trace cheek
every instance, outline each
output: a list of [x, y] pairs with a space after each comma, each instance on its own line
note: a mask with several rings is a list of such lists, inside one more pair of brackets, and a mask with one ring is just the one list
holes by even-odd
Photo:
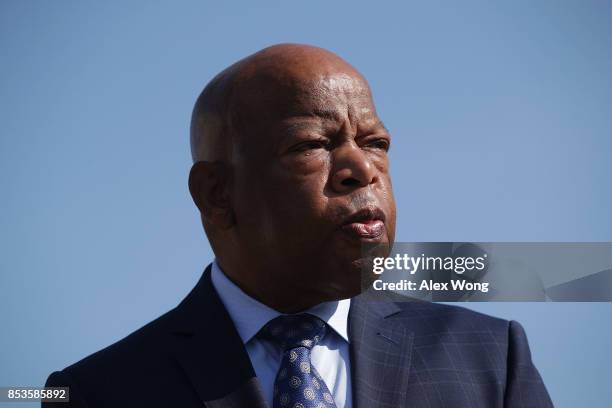
[[387, 153], [372, 153], [368, 156], [371, 163], [375, 166], [379, 173], [388, 177], [389, 177], [388, 171], [389, 167], [389, 162]]
[[318, 149], [311, 151], [297, 153], [283, 157], [279, 162], [277, 170], [281, 178], [292, 179], [288, 181], [299, 182], [303, 179], [308, 182], [313, 177], [326, 177], [329, 172], [331, 158], [329, 152], [323, 149]]
[[396, 205], [394, 195], [392, 189], [390, 177], [386, 173], [381, 194], [381, 199], [385, 204], [387, 212], [387, 229], [389, 236], [390, 241], [394, 241], [395, 236], [396, 218]]
[[311, 225], [319, 218], [324, 216], [327, 204], [327, 199], [323, 193], [328, 177], [330, 167], [327, 152], [318, 152], [310, 155], [298, 155], [283, 159], [272, 165], [266, 175], [261, 174], [258, 191], [264, 211], [273, 215], [274, 222], [277, 223], [278, 229], [290, 229], [300, 224]]
[[301, 153], [283, 158], [279, 163], [274, 172], [273, 177], [276, 182], [284, 187], [283, 190], [289, 195], [293, 194], [296, 200], [306, 200], [308, 201], [322, 197], [325, 185], [328, 179], [330, 170], [330, 153], [321, 149], [308, 153]]

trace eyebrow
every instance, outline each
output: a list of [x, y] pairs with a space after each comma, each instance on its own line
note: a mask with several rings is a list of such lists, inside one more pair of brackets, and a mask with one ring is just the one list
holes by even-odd
[[[313, 126], [312, 119], [321, 118], [332, 121], [339, 121], [339, 115], [337, 111], [329, 109], [313, 109], [313, 110], [305, 114], [295, 116], [292, 120], [292, 123], [286, 124], [286, 129], [289, 131], [298, 131], [310, 128]], [[381, 119], [378, 118], [371, 126], [368, 126], [369, 129], [383, 129], [385, 132], [390, 133]]]
[[389, 131], [381, 119], [377, 119], [377, 121], [373, 124], [372, 128], [380, 128], [384, 129], [388, 134], [389, 132]]
[[329, 109], [313, 109], [311, 113], [312, 116], [316, 116], [321, 117], [328, 120], [337, 120], [339, 119], [339, 115], [337, 111]]
[[295, 121], [297, 122], [289, 123], [284, 125], [285, 129], [289, 132], [298, 132], [302, 130], [307, 130], [312, 129], [313, 125], [313, 122], [309, 121]]

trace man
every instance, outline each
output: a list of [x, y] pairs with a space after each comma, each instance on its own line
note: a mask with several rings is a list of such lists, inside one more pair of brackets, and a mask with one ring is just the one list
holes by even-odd
[[456, 307], [423, 302], [372, 301], [360, 293], [361, 247], [369, 243], [391, 245], [394, 240], [396, 216], [387, 155], [391, 139], [376, 112], [367, 82], [353, 67], [332, 53], [316, 47], [286, 44], [269, 47], [225, 69], [207, 85], [197, 101], [192, 116], [191, 141], [194, 162], [188, 184], [216, 258], [193, 290], [177, 308], [111, 346], [49, 377], [47, 385], [70, 386], [71, 406], [86, 407], [160, 406], [169, 407], [389, 407], [540, 407], [553, 405], [533, 364], [522, 326]]

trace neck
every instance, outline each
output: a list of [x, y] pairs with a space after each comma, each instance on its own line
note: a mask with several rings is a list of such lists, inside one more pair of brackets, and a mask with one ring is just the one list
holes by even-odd
[[290, 314], [302, 312], [324, 302], [338, 300], [334, 298], [330, 298], [319, 292], [308, 291], [303, 288], [292, 286], [285, 283], [269, 274], [253, 272], [253, 268], [247, 268], [252, 274], [241, 273], [237, 273], [236, 269], [224, 263], [217, 259], [220, 269], [226, 276], [232, 282], [250, 297], [278, 312], [285, 314]]

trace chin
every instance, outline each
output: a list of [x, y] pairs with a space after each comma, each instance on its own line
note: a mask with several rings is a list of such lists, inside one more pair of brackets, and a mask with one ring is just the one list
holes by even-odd
[[341, 262], [335, 262], [326, 268], [321, 269], [324, 273], [321, 277], [319, 289], [323, 291], [327, 300], [336, 300], [350, 298], [356, 296], [361, 293], [362, 285], [362, 279], [363, 275], [362, 270], [364, 264], [361, 258], [353, 258], [352, 260]]
[[329, 285], [326, 290], [324, 294], [325, 301], [333, 301], [345, 299], [355, 297], [361, 293], [361, 284], [358, 280], [357, 282], [351, 282], [334, 285]]

